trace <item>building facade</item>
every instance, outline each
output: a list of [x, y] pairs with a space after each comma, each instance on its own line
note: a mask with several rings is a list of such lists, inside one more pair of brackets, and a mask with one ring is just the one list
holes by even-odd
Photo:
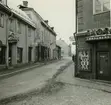
[[26, 12], [24, 12], [19, 9], [14, 5], [10, 1], [6, 2], [7, 4], [4, 4], [5, 2], [0, 2], [0, 35], [0, 44], [1, 42], [0, 49], [0, 65], [8, 66], [12, 66], [20, 64], [24, 64], [30, 62], [34, 62], [35, 60], [35, 47], [33, 43], [34, 43], [35, 35], [35, 29], [36, 29], [35, 25], [31, 19], [24, 13]]
[[107, 80], [110, 81], [111, 79], [111, 64], [110, 66], [111, 60], [111, 31], [110, 26], [111, 28], [111, 14], [110, 7], [111, 1], [109, 0], [76, 0], [76, 16], [77, 14], [76, 20], [77, 24], [76, 40], [77, 44], [76, 42], [76, 65], [75, 76], [82, 78], [93, 79], [103, 80]]
[[56, 44], [61, 47], [61, 56], [64, 57], [68, 57], [69, 55], [69, 46], [64, 40], [60, 39], [56, 41]]
[[47, 60], [54, 59], [55, 52], [54, 54], [56, 47], [56, 34], [54, 30], [54, 27], [50, 27], [48, 24], [48, 20], [44, 20], [33, 8], [28, 7], [28, 3], [27, 1], [23, 1], [23, 5], [20, 5], [20, 9], [23, 11], [35, 22], [36, 26], [36, 38], [35, 38], [37, 45], [37, 52], [36, 50], [37, 54], [37, 61], [42, 61]]

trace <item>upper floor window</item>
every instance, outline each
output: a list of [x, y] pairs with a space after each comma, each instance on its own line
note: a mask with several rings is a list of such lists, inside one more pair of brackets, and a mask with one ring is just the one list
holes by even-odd
[[2, 13], [0, 13], [0, 27], [2, 27], [3, 29], [4, 25], [4, 14]]
[[110, 9], [110, 0], [93, 0], [93, 13], [95, 14], [103, 12], [111, 10]]
[[17, 23], [17, 33], [21, 34], [19, 33], [21, 33], [21, 24], [18, 20]]
[[32, 28], [28, 27], [28, 36], [31, 37], [31, 29]]
[[9, 21], [9, 25], [10, 31], [14, 32], [14, 19], [10, 19]]

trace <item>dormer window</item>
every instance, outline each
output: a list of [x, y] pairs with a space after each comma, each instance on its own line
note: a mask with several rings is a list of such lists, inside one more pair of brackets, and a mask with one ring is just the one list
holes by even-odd
[[108, 11], [110, 10], [110, 0], [93, 0], [93, 13], [96, 14]]

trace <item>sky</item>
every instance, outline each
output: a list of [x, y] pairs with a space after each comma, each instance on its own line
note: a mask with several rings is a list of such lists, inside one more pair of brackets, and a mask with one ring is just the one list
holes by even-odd
[[[49, 25], [52, 27], [54, 27], [54, 29], [58, 36], [57, 35], [57, 39], [61, 38], [61, 39], [65, 40], [66, 43], [70, 44], [69, 37], [72, 36], [75, 31], [75, 17], [74, 15], [75, 11], [74, 13], [75, 9], [74, 11], [75, 5], [75, 0], [26, 0], [28, 1], [28, 5], [31, 7], [32, 7], [42, 16], [44, 20], [49, 20]], [[17, 5], [22, 4], [22, 1], [24, 0], [10, 0], [13, 2]]]

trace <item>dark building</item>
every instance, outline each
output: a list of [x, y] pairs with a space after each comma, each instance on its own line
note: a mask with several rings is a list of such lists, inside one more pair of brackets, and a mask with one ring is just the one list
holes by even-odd
[[110, 30], [111, 23], [111, 19], [110, 4], [110, 0], [76, 0], [76, 23], [77, 27], [76, 31], [76, 43], [77, 41], [76, 48], [76, 67], [75, 76], [77, 77], [91, 79], [106, 80], [110, 81], [111, 79], [111, 28]]
[[61, 47], [57, 45], [56, 46], [56, 52], [57, 50], [56, 57], [57, 59], [61, 59]]

